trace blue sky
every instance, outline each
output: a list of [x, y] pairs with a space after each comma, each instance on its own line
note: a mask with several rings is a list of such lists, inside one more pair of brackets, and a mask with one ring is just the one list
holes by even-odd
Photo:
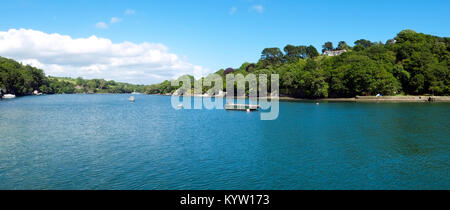
[[[64, 0], [18, 0], [16, 1], [2, 1], [0, 9], [0, 31], [7, 31], [11, 29], [31, 29], [49, 34], [56, 33], [69, 36], [74, 39], [95, 36], [108, 39], [115, 43], [130, 42], [138, 44], [143, 42], [160, 43], [167, 47], [169, 52], [177, 55], [192, 64], [201, 66], [212, 71], [228, 67], [239, 67], [244, 61], [255, 62], [259, 59], [261, 50], [266, 47], [283, 47], [287, 44], [304, 45], [314, 44], [319, 50], [324, 41], [332, 41], [336, 44], [342, 40], [352, 44], [355, 40], [363, 38], [375, 41], [384, 41], [395, 36], [401, 29], [411, 29], [424, 33], [450, 37], [450, 0], [404, 0], [400, 1], [378, 0], [347, 0], [339, 1], [317, 0], [313, 1], [275, 0], [160, 0], [121, 1], [117, 0]], [[148, 82], [157, 82], [157, 78]]]

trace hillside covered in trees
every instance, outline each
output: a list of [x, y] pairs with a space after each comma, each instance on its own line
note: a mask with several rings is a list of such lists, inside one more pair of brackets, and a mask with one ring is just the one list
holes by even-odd
[[[450, 95], [450, 73], [449, 69], [450, 55], [450, 38], [433, 36], [415, 32], [411, 30], [403, 30], [396, 37], [383, 43], [362, 39], [355, 41], [352, 47], [343, 41], [339, 42], [337, 48], [330, 42], [326, 42], [322, 47], [322, 53], [339, 52], [337, 56], [320, 55], [314, 46], [300, 46], [288, 45], [282, 50], [278, 48], [267, 48], [262, 51], [261, 58], [257, 63], [245, 63], [237, 69], [230, 68], [217, 71], [216, 73], [222, 76], [224, 83], [222, 87], [226, 87], [225, 74], [268, 74], [280, 74], [280, 93], [288, 96], [306, 98], [349, 97], [381, 94], [386, 95]], [[172, 87], [170, 81], [165, 81], [159, 84], [145, 86], [122, 83], [100, 79], [87, 80], [80, 78], [75, 79], [50, 77], [45, 76], [42, 70], [27, 65], [23, 65], [13, 60], [0, 57], [0, 86], [4, 93], [11, 93], [19, 96], [32, 94], [34, 90], [47, 94], [96, 93], [130, 93], [134, 91], [152, 94], [171, 94], [179, 87]], [[192, 83], [201, 82], [203, 78], [196, 81], [190, 76]], [[203, 92], [207, 91], [211, 87], [204, 87]]]
[[28, 65], [23, 65], [11, 59], [0, 57], [0, 87], [4, 93], [14, 94], [18, 96], [31, 95], [35, 90], [45, 94], [57, 94], [88, 93], [130, 93], [134, 91], [141, 92], [145, 92], [146, 86], [140, 85], [134, 85], [125, 83], [121, 83], [113, 81], [108, 81], [101, 79], [86, 80], [81, 78], [74, 79], [68, 78], [46, 77], [42, 70]]
[[[261, 59], [256, 63], [245, 63], [238, 69], [229, 68], [220, 70], [215, 73], [222, 75], [225, 83], [225, 74], [241, 74], [246, 75], [250, 73], [258, 74], [280, 74], [280, 90], [281, 94], [294, 97], [309, 98], [348, 97], [382, 94], [387, 95], [450, 95], [450, 74], [449, 70], [450, 54], [450, 38], [428, 35], [410, 30], [403, 30], [396, 37], [383, 43], [362, 39], [355, 41], [353, 48], [342, 40], [335, 48], [331, 42], [327, 42], [323, 45], [322, 53], [339, 51], [343, 53], [336, 56], [320, 55], [316, 48], [312, 46], [298, 46], [288, 45], [282, 50], [278, 48], [267, 48], [262, 51]], [[170, 85], [170, 81], [164, 81], [163, 83], [149, 86], [146, 92], [150, 94], [165, 94], [174, 92], [177, 88]]]

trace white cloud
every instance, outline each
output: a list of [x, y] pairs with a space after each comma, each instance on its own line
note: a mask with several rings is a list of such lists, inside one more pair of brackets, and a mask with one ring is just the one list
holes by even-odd
[[233, 6], [230, 10], [229, 14], [232, 15], [236, 13], [237, 11], [237, 7], [235, 7]]
[[111, 24], [118, 23], [122, 21], [122, 19], [117, 17], [112, 17], [110, 21]]
[[259, 13], [263, 13], [264, 11], [264, 7], [261, 5], [255, 5], [250, 8], [252, 9], [250, 10], [255, 11]]
[[133, 15], [137, 12], [135, 10], [131, 9], [126, 9], [125, 11], [125, 15]]
[[162, 44], [154, 44], [145, 42], [137, 44], [131, 42], [113, 43], [108, 39], [91, 36], [87, 38], [73, 38], [69, 36], [57, 34], [48, 34], [40, 31], [23, 29], [11, 29], [7, 31], [0, 31], [0, 56], [11, 58], [30, 65], [43, 69], [47, 75], [69, 77], [99, 78], [112, 79], [118, 81], [128, 82], [142, 84], [151, 84], [160, 82], [166, 79], [172, 79], [185, 74], [195, 75], [197, 77], [206, 75], [210, 70], [193, 64], [173, 53], [170, 53], [168, 48]]
[[104, 22], [98, 22], [98, 24], [97, 22], [95, 26], [100, 29], [104, 29], [108, 28], [108, 24], [107, 24]]

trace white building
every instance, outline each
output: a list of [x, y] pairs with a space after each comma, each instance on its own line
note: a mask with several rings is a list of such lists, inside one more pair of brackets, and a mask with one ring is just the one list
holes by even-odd
[[342, 54], [343, 53], [347, 52], [347, 50], [343, 49], [345, 50], [338, 50], [326, 51], [325, 50], [324, 55], [329, 56], [337, 56]]

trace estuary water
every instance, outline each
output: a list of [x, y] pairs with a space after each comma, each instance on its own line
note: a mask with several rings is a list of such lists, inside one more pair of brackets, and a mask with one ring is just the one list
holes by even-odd
[[299, 102], [280, 102], [280, 115], [276, 121], [261, 121], [259, 112], [250, 113], [220, 110], [173, 110], [169, 96], [135, 95], [136, 103], [127, 102], [130, 95], [49, 95], [0, 101], [0, 189], [181, 189], [190, 190], [214, 189], [243, 190], [274, 189], [450, 189], [450, 103], [321, 103], [319, 107], [315, 103]]

